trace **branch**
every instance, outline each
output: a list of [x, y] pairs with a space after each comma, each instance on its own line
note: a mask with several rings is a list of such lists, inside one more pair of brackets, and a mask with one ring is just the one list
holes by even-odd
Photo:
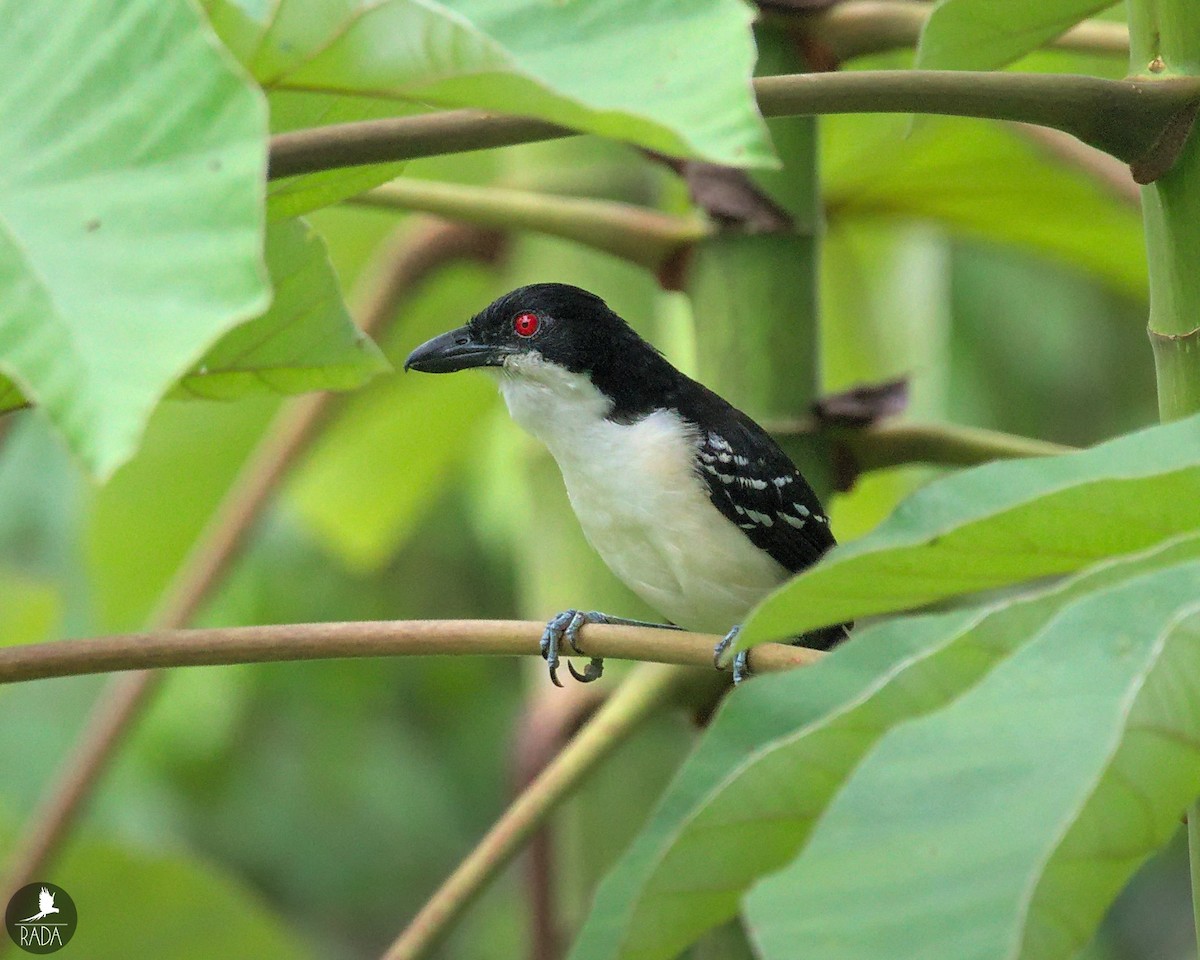
[[766, 425], [769, 431], [783, 439], [821, 434], [845, 448], [854, 461], [855, 473], [915, 463], [943, 466], [971, 466], [999, 459], [1053, 455], [1072, 452], [1075, 448], [1033, 438], [1029, 438], [988, 429], [941, 423], [881, 422], [862, 427], [824, 426], [813, 419], [793, 421], [778, 421]]
[[[897, 70], [786, 75], [756, 78], [754, 85], [761, 111], [767, 117], [840, 113], [927, 113], [1018, 121], [1057, 128], [1138, 168], [1161, 175], [1180, 149], [1200, 94], [1200, 78], [1179, 76], [1153, 80], [1107, 80], [1087, 76], [999, 72]], [[460, 110], [328, 126], [277, 135], [271, 141], [268, 177], [272, 179], [349, 166], [385, 162], [578, 135], [575, 131], [540, 120], [490, 114], [477, 110]]]
[[[862, 55], [915, 46], [931, 11], [931, 4], [917, 0], [848, 0], [821, 11], [808, 13], [801, 10], [771, 9], [770, 16], [784, 23], [799, 26], [830, 48], [839, 61]], [[1129, 33], [1124, 24], [1100, 21], [1083, 21], [1049, 44], [1054, 48], [1076, 52], [1129, 57]]]
[[[687, 677], [682, 670], [647, 664], [631, 674], [584, 728], [522, 794], [512, 804], [473, 851], [460, 864], [387, 951], [382, 960], [415, 960], [426, 955], [471, 903], [477, 899], [487, 883], [509, 863], [531, 835], [579, 783], [633, 733], [640, 729], [642, 722], [672, 699]], [[585, 631], [598, 631], [598, 627], [588, 626]]]
[[[306, 660], [395, 656], [443, 656], [448, 655], [539, 656], [539, 643], [546, 623], [539, 621], [448, 620], [444, 621], [365, 621], [191, 629], [168, 629], [0, 648], [0, 684], [119, 671]], [[713, 647], [721, 637], [664, 629], [596, 624], [583, 628], [588, 656], [712, 668]], [[770, 672], [808, 664], [822, 656], [817, 651], [783, 644], [766, 644], [754, 647], [752, 665], [755, 672]]]
[[[149, 622], [161, 628], [179, 627], [186, 623], [220, 581], [240, 551], [283, 476], [308, 447], [333, 400], [333, 394], [315, 394], [298, 399], [283, 410], [247, 462], [194, 549], [177, 572]], [[0, 891], [4, 898], [34, 878], [72, 826], [120, 743], [157, 687], [158, 673], [141, 672], [116, 680], [101, 694], [86, 723], [83, 732], [24, 829], [6, 864]], [[370, 333], [391, 319], [401, 298], [428, 272], [447, 260], [462, 256], [495, 256], [496, 236], [473, 228], [435, 223], [424, 225], [389, 249], [387, 267], [377, 274], [359, 312], [361, 328]], [[33, 654], [35, 648], [19, 648]]]
[[579, 242], [655, 271], [661, 270], [679, 251], [711, 234], [711, 227], [700, 217], [676, 216], [626, 203], [567, 197], [496, 187], [482, 187], [402, 178], [348, 201], [356, 204], [409, 211], [416, 210], [478, 225], [499, 229], [527, 229]]
[[[562, 690], [547, 684], [536, 684], [532, 690], [532, 697], [523, 710], [511, 739], [514, 795], [528, 788], [611, 693], [606, 684], [573, 684]], [[529, 838], [523, 867], [528, 913], [529, 960], [562, 960], [564, 939], [558, 912], [560, 898], [556, 880], [554, 834], [549, 824], [544, 824]]]

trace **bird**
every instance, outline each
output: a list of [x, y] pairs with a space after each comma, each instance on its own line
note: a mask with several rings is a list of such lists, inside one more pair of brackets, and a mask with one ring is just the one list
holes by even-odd
[[[564, 641], [577, 654], [579, 631], [587, 623], [612, 623], [694, 630], [726, 635], [713, 654], [718, 668], [748, 611], [764, 596], [795, 573], [817, 562], [835, 543], [827, 513], [802, 473], [760, 425], [715, 393], [681, 372], [594, 293], [563, 283], [538, 283], [517, 288], [493, 301], [464, 325], [422, 343], [409, 354], [403, 369], [437, 374], [479, 368], [493, 372], [512, 420], [543, 443], [558, 464], [571, 505], [588, 541], [616, 576], [669, 623], [657, 625], [586, 610], [565, 610], [547, 622], [540, 649], [556, 686]], [[825, 650], [846, 637], [852, 624], [838, 624], [812, 631], [795, 642]], [[583, 683], [599, 678], [604, 662], [594, 656], [582, 674], [567, 660], [570, 673]], [[744, 650], [734, 659], [733, 680], [739, 683], [749, 672]]]
[[42, 919], [52, 913], [57, 913], [61, 912], [59, 908], [55, 906], [55, 895], [45, 887], [41, 887], [39, 894], [39, 912], [34, 915], [19, 922], [24, 923], [31, 923]]

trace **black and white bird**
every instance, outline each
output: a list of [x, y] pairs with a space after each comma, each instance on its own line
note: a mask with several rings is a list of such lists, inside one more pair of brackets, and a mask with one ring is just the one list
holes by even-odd
[[[492, 368], [513, 420], [544, 443], [559, 465], [571, 504], [588, 540], [619, 579], [675, 626], [691, 630], [728, 634], [716, 656], [728, 646], [743, 618], [758, 601], [792, 574], [816, 562], [836, 542], [816, 494], [790, 459], [758, 424], [710, 390], [680, 372], [593, 293], [569, 285], [544, 283], [522, 287], [497, 299], [465, 325], [422, 344], [409, 355], [404, 368], [439, 374], [471, 368]], [[549, 621], [541, 646], [555, 684], [563, 640], [575, 650], [579, 629], [588, 622], [639, 623], [594, 612], [568, 610]], [[849, 624], [816, 630], [798, 641], [823, 650], [845, 637]], [[601, 662], [594, 657], [585, 673], [571, 672], [583, 682], [600, 676]], [[734, 664], [735, 680], [745, 675], [744, 654]]]

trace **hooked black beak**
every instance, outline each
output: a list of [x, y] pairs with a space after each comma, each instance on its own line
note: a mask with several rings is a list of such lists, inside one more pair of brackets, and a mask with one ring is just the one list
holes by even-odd
[[408, 357], [403, 367], [406, 371], [410, 368], [421, 372], [438, 373], [454, 372], [469, 368], [487, 366], [498, 366], [502, 364], [506, 351], [497, 346], [479, 343], [468, 326], [463, 326], [436, 337], [417, 347]]

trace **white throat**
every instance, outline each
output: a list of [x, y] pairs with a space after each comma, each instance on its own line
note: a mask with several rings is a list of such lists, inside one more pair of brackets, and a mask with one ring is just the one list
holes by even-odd
[[537, 353], [506, 357], [500, 377], [500, 390], [513, 420], [544, 443], [559, 463], [573, 459], [572, 452], [594, 440], [596, 431], [603, 429], [613, 403], [594, 386], [587, 374], [571, 372], [558, 364], [547, 362]]

